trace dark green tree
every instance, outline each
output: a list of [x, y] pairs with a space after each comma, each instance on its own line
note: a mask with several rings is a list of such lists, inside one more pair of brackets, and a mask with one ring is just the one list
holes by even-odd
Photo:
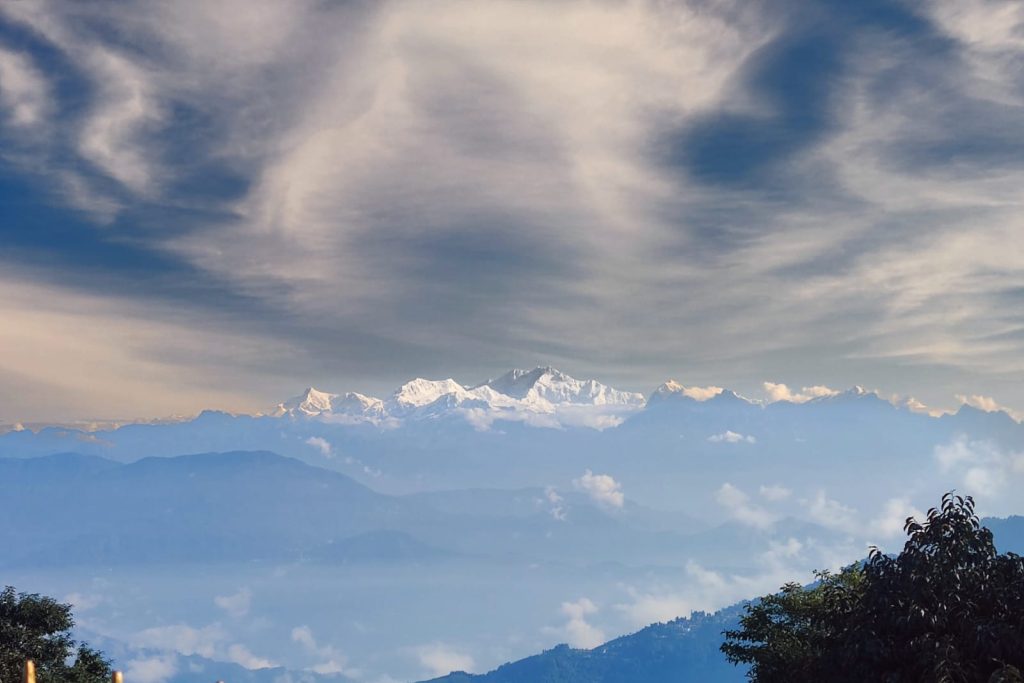
[[851, 566], [839, 574], [820, 573], [816, 584], [808, 589], [793, 584], [748, 606], [738, 630], [728, 631], [722, 649], [731, 662], [750, 665], [749, 678], [760, 683], [801, 680], [843, 683], [850, 681], [972, 683], [1019, 680], [1024, 664], [1024, 559], [1014, 554], [997, 554], [990, 531], [981, 526], [971, 498], [946, 493], [939, 508], [930, 509], [922, 522], [909, 517], [904, 528], [909, 537], [902, 552], [893, 558], [873, 547], [866, 563]]
[[70, 634], [74, 624], [71, 606], [37, 594], [16, 593], [13, 587], [7, 586], [0, 594], [0, 683], [21, 683], [25, 660], [35, 661], [38, 683], [106, 683], [111, 678], [111, 664], [102, 654], [82, 643], [77, 643]]

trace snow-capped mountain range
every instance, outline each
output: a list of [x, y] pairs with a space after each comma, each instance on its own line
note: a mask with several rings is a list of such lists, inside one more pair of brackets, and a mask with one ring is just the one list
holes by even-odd
[[560, 414], [596, 414], [613, 423], [615, 416], [627, 414], [643, 407], [647, 401], [643, 394], [618, 390], [594, 380], [578, 380], [552, 367], [538, 367], [531, 370], [514, 369], [499, 377], [475, 386], [467, 387], [452, 379], [432, 380], [418, 378], [405, 383], [384, 400], [354, 392], [330, 393], [310, 387], [303, 394], [279, 404], [269, 413], [274, 416], [309, 417], [343, 420], [362, 420], [376, 422], [409, 418], [425, 418], [457, 414], [481, 424], [488, 424], [496, 419], [516, 420], [529, 422]]
[[[882, 396], [858, 386], [842, 392], [822, 387], [800, 393], [786, 392], [767, 401], [748, 399], [730, 390], [715, 386], [687, 386], [673, 380], [663, 383], [647, 397], [640, 393], [619, 390], [592, 379], [580, 380], [552, 367], [538, 367], [531, 370], [514, 369], [499, 377], [474, 386], [465, 386], [453, 379], [433, 380], [418, 378], [405, 383], [383, 399], [355, 392], [331, 393], [310, 387], [300, 395], [277, 405], [268, 414], [275, 417], [308, 418], [347, 423], [367, 422], [384, 425], [396, 425], [403, 421], [457, 416], [481, 428], [489, 428], [497, 421], [516, 421], [542, 427], [585, 426], [601, 429], [617, 425], [644, 407], [676, 402], [729, 402], [759, 406], [778, 401], [790, 403], [818, 403], [870, 396], [882, 400]], [[778, 388], [784, 385], [765, 385]]]

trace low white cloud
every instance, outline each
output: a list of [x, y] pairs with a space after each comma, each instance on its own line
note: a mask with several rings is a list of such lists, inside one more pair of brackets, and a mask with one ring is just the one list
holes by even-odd
[[70, 604], [74, 607], [74, 612], [77, 614], [93, 609], [104, 601], [103, 596], [94, 594], [85, 594], [77, 592], [73, 592], [65, 596], [62, 600], [62, 602]]
[[475, 666], [473, 658], [469, 655], [458, 651], [443, 643], [433, 643], [421, 646], [416, 650], [419, 662], [424, 667], [434, 676], [442, 676], [454, 671], [472, 671]]
[[129, 640], [136, 647], [154, 649], [186, 655], [198, 655], [205, 658], [232, 662], [249, 669], [258, 669], [278, 666], [274, 661], [253, 654], [244, 644], [230, 642], [229, 635], [220, 623], [215, 623], [200, 627], [194, 627], [180, 623], [142, 629]]
[[729, 443], [733, 444], [738, 443], [756, 443], [756, 438], [750, 435], [746, 435], [728, 430], [725, 432], [709, 436], [707, 440], [713, 443]]
[[640, 627], [655, 622], [667, 621], [680, 616], [687, 617], [694, 611], [713, 611], [740, 600], [774, 591], [786, 582], [809, 580], [815, 567], [835, 568], [857, 558], [849, 548], [825, 548], [793, 538], [774, 542], [756, 558], [761, 571], [747, 574], [716, 571], [693, 561], [687, 563], [684, 573], [674, 585], [654, 585], [642, 589], [627, 587], [629, 601], [615, 605], [615, 609], [624, 615], [632, 627]]
[[926, 404], [912, 396], [904, 399], [894, 395], [889, 401], [895, 405], [902, 405], [912, 412], [921, 414], [925, 414], [935, 417], [950, 413], [947, 409], [933, 407]]
[[335, 674], [354, 674], [352, 670], [348, 668], [348, 658], [332, 645], [319, 643], [315, 637], [310, 627], [303, 625], [291, 629], [291, 640], [300, 645], [306, 653], [315, 657], [316, 661], [307, 669], [316, 673], [324, 675]]
[[794, 392], [785, 384], [780, 383], [764, 382], [762, 386], [769, 402], [785, 401], [795, 403], [803, 403], [818, 398], [837, 395], [839, 391], [830, 388], [826, 386], [819, 385], [804, 387], [798, 392]]
[[670, 381], [663, 386], [668, 390], [701, 402], [709, 400], [719, 395], [724, 391], [724, 387], [714, 386], [712, 385], [703, 387], [695, 386], [685, 386], [674, 381]]
[[759, 492], [762, 497], [771, 502], [780, 502], [787, 499], [791, 496], [792, 492], [791, 490], [780, 485], [760, 485]]
[[958, 435], [952, 442], [934, 447], [934, 456], [942, 473], [953, 476], [966, 493], [978, 498], [979, 506], [989, 510], [1002, 510], [1006, 512], [1020, 512], [1008, 502], [1002, 500], [1006, 493], [1015, 491], [1024, 475], [1024, 452], [1006, 451], [992, 440], [970, 440], [966, 435]]
[[[912, 505], [908, 498], [891, 498], [886, 502], [880, 515], [871, 522], [869, 527], [872, 533], [880, 536], [876, 544], [881, 545], [882, 541], [901, 538], [904, 534], [904, 526], [908, 517], [914, 517], [919, 520], [924, 518], [924, 513], [918, 508]], [[876, 539], [869, 539], [874, 543]]]
[[772, 526], [776, 520], [775, 515], [763, 508], [751, 502], [749, 496], [740, 489], [730, 483], [726, 482], [718, 490], [715, 495], [716, 501], [728, 510], [732, 518], [744, 524], [761, 529], [766, 529]]
[[215, 605], [227, 612], [230, 616], [238, 618], [247, 615], [250, 609], [252, 596], [251, 591], [247, 588], [243, 588], [236, 593], [223, 596], [215, 596], [214, 601]]
[[622, 508], [624, 504], [624, 495], [621, 489], [621, 484], [608, 474], [595, 474], [588, 468], [580, 478], [573, 480], [573, 485], [578, 489], [584, 492], [593, 500], [603, 506], [615, 508]]
[[253, 670], [277, 667], [277, 664], [271, 660], [254, 655], [246, 646], [236, 643], [228, 646], [226, 653], [227, 660], [240, 665], [247, 669]]
[[553, 518], [559, 521], [564, 521], [566, 518], [566, 512], [563, 504], [564, 500], [554, 487], [549, 486], [545, 490], [545, 499], [550, 506], [549, 512]]
[[810, 519], [816, 523], [827, 528], [851, 534], [863, 529], [859, 524], [856, 510], [844, 505], [836, 500], [829, 498], [824, 490], [819, 489], [811, 498], [803, 501]]
[[125, 664], [124, 672], [126, 680], [136, 683], [162, 683], [178, 672], [177, 659], [174, 655], [161, 655], [159, 656], [138, 658], [130, 660]]
[[334, 450], [332, 445], [326, 438], [314, 436], [305, 440], [305, 443], [310, 446], [319, 451], [324, 458], [332, 458], [334, 455]]
[[[606, 641], [606, 637], [603, 631], [589, 622], [588, 618], [597, 613], [599, 609], [595, 603], [588, 598], [584, 597], [572, 602], [562, 602], [560, 609], [561, 613], [567, 618], [567, 622], [560, 628], [555, 631], [565, 638], [570, 646], [578, 648], [592, 648]], [[549, 628], [548, 632], [552, 632]]]
[[140, 647], [174, 651], [184, 655], [197, 655], [209, 658], [215, 658], [218, 646], [225, 641], [227, 634], [219, 624], [213, 624], [203, 627], [196, 628], [185, 624], [173, 624], [144, 629], [140, 631], [131, 639], [133, 644]]
[[1021, 421], [1022, 414], [997, 402], [993, 397], [975, 394], [965, 395], [957, 393], [956, 398], [963, 404], [987, 412], [1005, 412], [1016, 420]]

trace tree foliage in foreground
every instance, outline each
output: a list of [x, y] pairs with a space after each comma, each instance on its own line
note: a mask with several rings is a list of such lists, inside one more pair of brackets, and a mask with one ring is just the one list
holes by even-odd
[[1019, 673], [1024, 669], [1024, 559], [1012, 553], [998, 555], [990, 531], [981, 526], [972, 498], [945, 494], [940, 507], [929, 510], [923, 522], [908, 517], [904, 528], [908, 538], [902, 552], [893, 558], [872, 547], [867, 561], [837, 573], [821, 572], [811, 589], [788, 583], [778, 594], [767, 596], [748, 606], [737, 630], [727, 631], [722, 650], [733, 664], [750, 664], [749, 679], [763, 683], [794, 681], [906, 683], [924, 681], [956, 683], [1024, 681]]
[[37, 594], [17, 594], [13, 588], [8, 586], [0, 594], [0, 683], [21, 683], [26, 659], [35, 661], [38, 683], [105, 683], [110, 680], [111, 670], [110, 664], [101, 653], [73, 640], [70, 631], [74, 625], [71, 606]]

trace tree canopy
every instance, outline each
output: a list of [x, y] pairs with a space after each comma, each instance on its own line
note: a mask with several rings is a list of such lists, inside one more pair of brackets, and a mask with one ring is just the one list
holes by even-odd
[[800, 680], [845, 682], [879, 681], [886, 683], [929, 681], [956, 683], [1024, 681], [1019, 674], [1024, 668], [1024, 559], [1012, 553], [997, 554], [991, 532], [980, 524], [972, 498], [947, 494], [922, 522], [908, 517], [904, 528], [908, 538], [901, 554], [891, 557], [872, 547], [867, 560], [836, 573], [820, 572], [811, 588], [788, 583], [780, 592], [749, 604], [737, 630], [727, 631], [722, 650], [733, 664], [750, 664], [749, 678], [760, 683]]
[[73, 639], [71, 633], [74, 623], [71, 606], [37, 594], [16, 593], [13, 587], [7, 586], [0, 594], [0, 683], [21, 683], [26, 659], [32, 659], [36, 665], [38, 683], [108, 683], [111, 673], [110, 663], [102, 654]]

